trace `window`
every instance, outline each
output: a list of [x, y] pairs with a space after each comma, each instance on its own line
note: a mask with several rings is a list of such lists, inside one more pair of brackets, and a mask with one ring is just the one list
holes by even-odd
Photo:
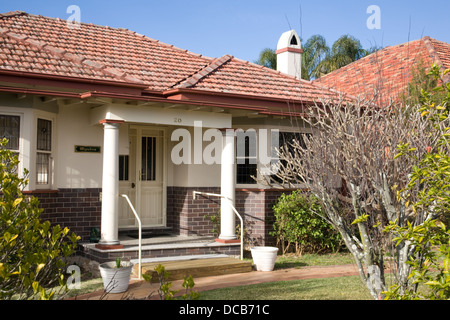
[[[311, 134], [307, 133], [287, 132], [280, 132], [279, 135], [279, 149], [281, 150], [282, 147], [286, 146], [288, 150], [288, 152], [293, 153], [293, 148], [292, 144], [295, 140], [299, 141], [301, 147], [306, 147], [305, 142], [305, 138], [309, 137]], [[276, 176], [277, 175], [272, 175], [271, 179], [277, 182], [281, 182], [281, 179]], [[281, 163], [285, 163], [287, 161], [283, 160], [280, 160]]]
[[119, 181], [128, 181], [129, 179], [129, 156], [127, 155], [119, 155]]
[[142, 168], [141, 177], [142, 181], [157, 181], [156, 172], [156, 137], [142, 137], [142, 147], [141, 164]]
[[39, 185], [50, 185], [50, 172], [51, 159], [52, 143], [52, 121], [43, 119], [38, 119], [37, 124], [37, 144], [36, 167], [36, 183]]
[[7, 148], [14, 151], [19, 152], [20, 128], [20, 116], [4, 115], [0, 115], [0, 137], [1, 139], [5, 138], [9, 140], [8, 141]]
[[252, 176], [257, 177], [257, 168], [256, 137], [256, 131], [250, 131], [244, 132], [236, 132], [237, 141], [236, 146], [236, 163], [237, 161], [236, 170], [236, 184], [256, 184], [257, 182]]

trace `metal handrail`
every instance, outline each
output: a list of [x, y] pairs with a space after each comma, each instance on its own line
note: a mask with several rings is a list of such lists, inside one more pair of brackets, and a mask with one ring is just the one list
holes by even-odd
[[141, 263], [142, 257], [141, 259], [142, 235], [142, 230], [141, 221], [135, 209], [130, 200], [126, 194], [124, 194], [120, 195], [126, 199], [128, 203], [138, 222], [139, 228], [139, 245], [138, 262], [139, 264], [138, 277], [139, 281], [141, 278]]
[[196, 195], [197, 194], [198, 194], [210, 196], [214, 196], [222, 198], [224, 198], [230, 201], [230, 204], [233, 210], [240, 220], [241, 224], [241, 237], [240, 241], [241, 251], [240, 249], [241, 255], [241, 260], [243, 260], [243, 235], [244, 225], [243, 220], [241, 216], [236, 209], [233, 204], [232, 199], [231, 199], [228, 197], [218, 194], [202, 192], [197, 191], [193, 191], [193, 198], [195, 201]]

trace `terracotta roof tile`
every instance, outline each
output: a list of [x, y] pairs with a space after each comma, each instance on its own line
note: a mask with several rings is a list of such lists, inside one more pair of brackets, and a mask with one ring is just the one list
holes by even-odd
[[[152, 90], [165, 90], [181, 79], [186, 78], [211, 62], [211, 59], [200, 55], [196, 55], [124, 29], [118, 29], [82, 23], [80, 28], [68, 28], [65, 20], [45, 17], [18, 12], [0, 15], [0, 36], [3, 36], [2, 51], [7, 47], [6, 42], [11, 42], [15, 49], [19, 47], [18, 41], [22, 46], [24, 51], [21, 55], [27, 55], [33, 52], [38, 59], [42, 54], [37, 49], [47, 47], [47, 52], [53, 56], [46, 56], [46, 62], [49, 66], [56, 65], [46, 72], [55, 71], [57, 65], [61, 64], [61, 57], [73, 64], [77, 64], [79, 68], [72, 68], [66, 75], [71, 76], [147, 83]], [[8, 62], [4, 60], [0, 68], [7, 68]], [[124, 75], [122, 79], [117, 79], [117, 75]], [[8, 67], [16, 68], [14, 63]], [[89, 73], [86, 69], [92, 69]], [[7, 32], [8, 37], [4, 39]], [[35, 72], [39, 70], [28, 70]]]
[[401, 94], [405, 92], [406, 88], [412, 77], [413, 66], [421, 61], [426, 66], [430, 66], [434, 61], [445, 68], [450, 68], [450, 44], [435, 40], [425, 36], [424, 38], [407, 43], [391, 47], [387, 47], [313, 81], [314, 84], [322, 85], [328, 87], [356, 96], [367, 99], [373, 99], [376, 92], [375, 102], [379, 104], [387, 104], [390, 100], [398, 102]]
[[65, 20], [34, 15], [21, 12], [13, 12], [0, 15], [0, 69], [25, 71], [85, 78], [138, 83], [144, 83], [150, 90], [163, 91], [175, 88], [184, 88], [204, 90], [221, 93], [228, 93], [285, 99], [311, 101], [338, 97], [337, 92], [314, 84], [308, 81], [300, 80], [273, 70], [226, 55], [219, 58], [213, 59], [178, 48], [125, 29], [108, 27], [82, 23], [79, 28], [69, 28]]
[[310, 102], [314, 101], [334, 99], [338, 98], [338, 93], [334, 91], [318, 86], [314, 85], [310, 82], [305, 80], [299, 80], [293, 77], [274, 70], [229, 56], [223, 56], [207, 75], [201, 70], [201, 76], [195, 83], [195, 88], [210, 91], [252, 95], [257, 96], [269, 96], [275, 98], [307, 101]]

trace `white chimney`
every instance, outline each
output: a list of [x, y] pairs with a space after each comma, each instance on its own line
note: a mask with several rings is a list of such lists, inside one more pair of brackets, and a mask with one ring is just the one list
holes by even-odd
[[278, 42], [276, 51], [277, 57], [277, 70], [284, 73], [294, 76], [299, 79], [301, 78], [301, 56], [302, 52], [300, 40], [295, 30], [290, 30], [282, 34]]

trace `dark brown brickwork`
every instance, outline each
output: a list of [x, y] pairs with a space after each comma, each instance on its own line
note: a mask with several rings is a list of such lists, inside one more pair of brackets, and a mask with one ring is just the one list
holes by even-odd
[[[168, 187], [167, 192], [167, 217], [168, 225], [176, 233], [184, 235], [213, 235], [212, 231], [214, 227], [209, 219], [205, 218], [205, 214], [209, 216], [218, 214], [220, 207], [220, 198], [204, 196], [197, 196], [196, 200], [193, 200], [193, 191], [220, 194], [220, 188], [178, 187]], [[249, 245], [275, 245], [275, 239], [269, 235], [274, 221], [274, 217], [272, 208], [277, 199], [283, 191], [279, 190], [247, 189], [237, 189], [236, 194], [235, 205], [237, 210], [243, 218]], [[239, 224], [239, 220], [236, 216], [236, 223]]]
[[193, 191], [197, 191], [209, 193], [219, 193], [221, 188], [205, 187], [167, 187], [167, 221], [168, 227], [171, 227], [174, 232], [183, 235], [198, 235], [202, 236], [207, 235], [213, 235], [213, 226], [210, 219], [207, 217], [218, 214], [220, 206], [220, 199], [216, 197], [207, 197], [199, 195], [193, 201]]
[[83, 243], [89, 240], [91, 229], [95, 227], [100, 229], [101, 221], [101, 203], [99, 198], [101, 189], [95, 188], [83, 188], [79, 189], [60, 189], [56, 191], [35, 191], [28, 193], [38, 198], [40, 203], [40, 207], [44, 210], [41, 216], [42, 220], [48, 220], [54, 225], [58, 224], [62, 227], [67, 227], [73, 232], [82, 238]]
[[275, 245], [275, 239], [269, 234], [273, 229], [274, 216], [272, 208], [277, 199], [282, 193], [284, 191], [276, 190], [250, 189], [237, 189], [235, 203], [237, 211], [240, 212], [243, 217], [248, 241], [250, 246], [257, 245]]
[[[101, 208], [100, 195], [101, 189], [95, 188], [83, 188], [79, 189], [60, 189], [56, 191], [34, 191], [30, 193], [38, 198], [40, 202], [40, 207], [44, 209], [42, 218], [49, 221], [53, 224], [58, 224], [62, 227], [67, 227], [81, 237], [83, 242], [89, 242], [91, 229], [95, 227], [100, 229], [101, 221]], [[167, 187], [167, 226], [171, 228], [173, 233], [183, 235], [213, 235], [214, 226], [208, 217], [218, 214], [220, 207], [220, 198], [216, 197], [199, 196], [193, 201], [193, 191], [197, 191], [216, 194], [220, 193], [220, 188], [208, 187]], [[235, 202], [236, 208], [243, 218], [248, 239], [248, 245], [274, 245], [274, 239], [269, 235], [274, 221], [272, 206], [283, 191], [277, 190], [245, 189], [237, 189]], [[236, 225], [240, 222], [236, 216]]]

